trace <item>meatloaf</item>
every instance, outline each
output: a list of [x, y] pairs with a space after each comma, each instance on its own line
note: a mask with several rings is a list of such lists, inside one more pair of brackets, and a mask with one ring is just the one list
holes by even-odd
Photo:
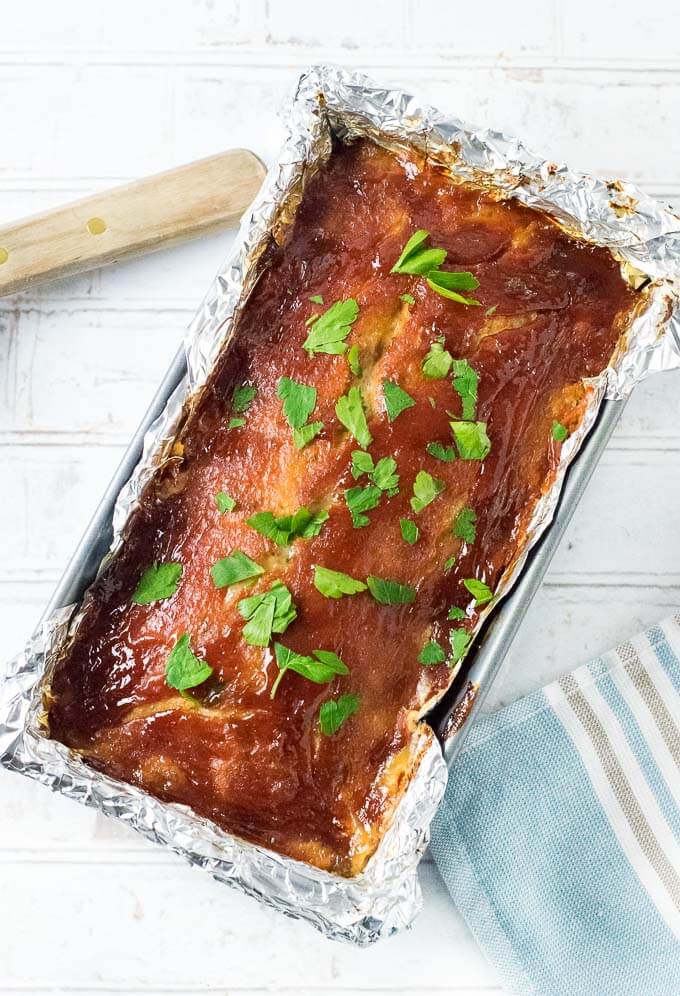
[[79, 753], [89, 765], [167, 801], [182, 803], [238, 837], [342, 875], [357, 875], [375, 850], [419, 761], [423, 716], [449, 686], [482, 614], [492, 607], [501, 578], [522, 552], [535, 505], [554, 479], [562, 448], [584, 417], [588, 379], [603, 371], [625, 334], [638, 297], [609, 251], [573, 238], [549, 217], [482, 186], [461, 182], [415, 153], [394, 154], [365, 139], [336, 146], [325, 164], [309, 179], [294, 218], [262, 258], [259, 278], [208, 383], [187, 411], [169, 460], [157, 471], [129, 522], [122, 547], [89, 591], [82, 620], [55, 666], [46, 702], [50, 735]]

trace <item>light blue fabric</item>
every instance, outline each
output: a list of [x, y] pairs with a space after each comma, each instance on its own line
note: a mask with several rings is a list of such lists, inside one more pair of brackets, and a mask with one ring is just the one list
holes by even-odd
[[476, 723], [451, 770], [446, 795], [433, 826], [431, 851], [456, 905], [510, 993], [544, 996], [680, 996], [680, 867], [678, 863], [680, 800], [672, 769], [680, 773], [680, 620], [676, 617], [558, 682]]

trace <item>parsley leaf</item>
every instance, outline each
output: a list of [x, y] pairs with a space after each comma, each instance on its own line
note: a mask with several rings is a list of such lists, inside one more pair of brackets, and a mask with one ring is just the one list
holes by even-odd
[[418, 657], [418, 662], [423, 665], [428, 666], [436, 665], [442, 663], [446, 658], [446, 654], [437, 641], [432, 640], [424, 645]]
[[283, 633], [297, 616], [296, 608], [292, 600], [292, 594], [282, 582], [276, 581], [268, 591], [250, 596], [239, 601], [238, 609], [243, 618], [248, 621], [243, 630], [243, 637], [246, 642], [255, 646], [267, 646], [270, 641], [272, 633]]
[[342, 660], [334, 653], [326, 651], [314, 651], [314, 657], [299, 654], [279, 643], [274, 644], [276, 661], [279, 672], [270, 692], [270, 699], [274, 698], [281, 680], [286, 671], [291, 670], [314, 683], [321, 684], [327, 683], [336, 675], [349, 675], [349, 670]]
[[449, 556], [445, 562], [443, 568], [445, 573], [451, 570], [456, 563], [456, 554]]
[[366, 527], [369, 523], [368, 517], [362, 513], [375, 508], [380, 503], [381, 493], [380, 489], [374, 485], [369, 485], [365, 487], [356, 487], [349, 489], [344, 492], [345, 500], [351, 515], [354, 528]]
[[464, 610], [454, 605], [449, 610], [447, 615], [447, 619], [452, 621], [457, 620], [463, 620], [467, 618]]
[[316, 406], [317, 392], [315, 388], [295, 381], [287, 377], [281, 377], [278, 383], [277, 390], [277, 397], [284, 402], [283, 407], [283, 413], [292, 429], [300, 429], [304, 426]]
[[391, 497], [398, 492], [399, 476], [396, 472], [397, 467], [397, 463], [395, 459], [391, 457], [384, 457], [379, 460], [370, 476], [374, 484], [383, 491], [387, 491]]
[[415, 544], [419, 538], [420, 532], [419, 528], [412, 520], [404, 518], [399, 519], [402, 538], [411, 545]]
[[408, 293], [400, 295], [400, 300], [404, 303], [411, 305], [415, 305], [415, 300], [413, 296]]
[[225, 492], [221, 491], [215, 495], [215, 503], [218, 510], [221, 514], [233, 511], [236, 507], [237, 503], [238, 502]]
[[396, 460], [391, 457], [383, 457], [375, 464], [371, 455], [364, 451], [353, 451], [351, 455], [351, 475], [356, 479], [365, 474], [369, 476], [373, 484], [381, 490], [387, 491], [389, 498], [398, 493], [399, 476], [396, 472], [397, 468]]
[[415, 600], [416, 592], [414, 588], [389, 579], [385, 579], [370, 575], [367, 579], [367, 583], [371, 594], [376, 601], [384, 605], [409, 604]]
[[443, 481], [435, 478], [426, 471], [419, 471], [415, 479], [413, 486], [413, 496], [410, 501], [411, 507], [416, 515], [420, 512], [429, 504], [444, 490], [445, 486]]
[[312, 513], [303, 505], [295, 514], [277, 517], [270, 511], [257, 513], [246, 520], [247, 524], [272, 541], [280, 545], [288, 545], [294, 540], [300, 538], [308, 539], [318, 535], [323, 525], [329, 517], [327, 510]]
[[388, 419], [391, 423], [403, 412], [408, 409], [415, 406], [415, 400], [397, 384], [387, 380], [383, 380], [383, 390], [385, 405]]
[[401, 273], [415, 275], [423, 275], [443, 264], [446, 257], [446, 250], [423, 246], [429, 237], [429, 233], [425, 230], [417, 230], [408, 240], [403, 249], [401, 254], [391, 269], [390, 273]]
[[246, 423], [246, 419], [242, 417], [232, 417], [229, 421], [227, 428], [229, 430], [240, 427], [244, 426]]
[[474, 543], [476, 536], [476, 514], [472, 508], [468, 507], [464, 507], [456, 517], [453, 528], [454, 535], [469, 544]]
[[295, 447], [300, 450], [304, 448], [323, 430], [323, 424], [321, 421], [315, 421], [307, 424], [298, 429], [293, 429], [293, 438]]
[[312, 303], [321, 305], [325, 302], [322, 295], [313, 295], [307, 299]]
[[349, 368], [352, 374], [357, 377], [361, 376], [362, 371], [359, 348], [357, 344], [353, 344], [349, 349], [347, 356]]
[[327, 598], [338, 599], [346, 595], [352, 595], [366, 590], [367, 584], [357, 580], [342, 572], [334, 571], [319, 565], [314, 565], [314, 584], [318, 591]]
[[349, 389], [348, 393], [340, 398], [336, 404], [335, 409], [338, 419], [349, 431], [363, 448], [367, 448], [373, 440], [368, 428], [360, 390], [356, 385]]
[[360, 450], [352, 451], [351, 458], [351, 472], [354, 479], [358, 479], [362, 474], [370, 474], [375, 470], [375, 465], [372, 456], [367, 452]]
[[155, 563], [145, 570], [132, 596], [132, 602], [139, 605], [144, 605], [159, 600], [167, 599], [175, 594], [183, 569], [180, 563], [169, 562], [160, 564]]
[[485, 422], [451, 421], [450, 425], [457, 444], [459, 456], [464, 460], [470, 460], [474, 459], [483, 460], [491, 450], [491, 443], [487, 435]]
[[432, 270], [426, 274], [427, 285], [437, 293], [446, 298], [468, 306], [479, 306], [481, 302], [472, 298], [467, 298], [460, 294], [458, 290], [471, 290], [478, 287], [479, 283], [470, 272], [452, 272], [437, 270]]
[[243, 384], [236, 387], [232, 396], [232, 411], [237, 414], [242, 414], [248, 410], [257, 394], [257, 388], [252, 385]]
[[218, 561], [211, 568], [212, 579], [216, 587], [221, 588], [264, 574], [264, 569], [259, 564], [252, 560], [240, 550], [236, 549], [229, 556]]
[[321, 733], [327, 736], [333, 735], [350, 716], [357, 712], [360, 704], [359, 696], [353, 693], [348, 693], [341, 696], [336, 700], [331, 699], [322, 704], [319, 711], [319, 726]]
[[350, 298], [342, 301], [337, 301], [313, 322], [303, 346], [312, 357], [315, 353], [338, 354], [346, 353], [347, 348], [345, 340], [351, 331], [351, 327], [358, 315], [358, 305], [355, 299]]
[[191, 650], [189, 634], [185, 633], [178, 640], [170, 652], [166, 660], [165, 677], [166, 682], [169, 686], [178, 690], [182, 693], [186, 690], [200, 685], [212, 675], [213, 669], [207, 662], [195, 656]]
[[477, 606], [485, 604], [491, 601], [494, 596], [490, 588], [483, 582], [476, 579], [464, 579], [463, 584], [473, 597]]
[[422, 363], [422, 371], [424, 376], [429, 379], [442, 379], [447, 376], [453, 363], [453, 359], [450, 353], [444, 347], [444, 339], [442, 337], [431, 344], [430, 349]]
[[552, 424], [552, 438], [559, 443], [563, 442], [569, 437], [569, 433], [565, 426], [556, 420]]
[[479, 377], [475, 370], [469, 365], [468, 360], [453, 360], [453, 385], [462, 402], [462, 418], [465, 422], [474, 420], [478, 393], [478, 387]]
[[463, 629], [455, 629], [450, 632], [450, 640], [452, 651], [452, 663], [457, 663], [465, 654], [473, 636]]
[[426, 451], [433, 457], [444, 462], [453, 462], [456, 458], [456, 452], [454, 446], [446, 446], [439, 442], [434, 442], [427, 444]]

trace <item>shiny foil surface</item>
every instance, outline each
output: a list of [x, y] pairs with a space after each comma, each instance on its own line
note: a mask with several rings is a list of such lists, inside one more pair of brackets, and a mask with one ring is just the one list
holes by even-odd
[[[529, 550], [552, 519], [565, 470], [594, 422], [603, 397], [622, 398], [648, 373], [680, 366], [680, 219], [626, 183], [593, 179], [540, 159], [516, 141], [496, 132], [479, 130], [422, 105], [408, 94], [375, 86], [361, 76], [333, 68], [315, 68], [300, 79], [288, 116], [288, 137], [253, 206], [244, 218], [232, 256], [219, 274], [189, 330], [186, 341], [187, 375], [168, 400], [164, 412], [146, 435], [143, 456], [120, 492], [114, 514], [113, 555], [124, 537], [128, 519], [148, 481], [161, 462], [171, 459], [176, 430], [206, 381], [259, 274], [258, 260], [272, 239], [279, 240], [287, 222], [293, 217], [307, 179], [331, 152], [331, 134], [345, 140], [365, 135], [390, 150], [416, 148], [453, 175], [490, 187], [552, 215], [571, 234], [610, 249], [635, 287], [646, 283], [644, 303], [630, 327], [625, 348], [619, 350], [604, 373], [588, 382], [590, 401], [585, 419], [564, 445], [557, 480], [536, 506], [524, 554], [505, 573], [498, 595], [508, 591]], [[306, 919], [329, 936], [364, 946], [409, 924], [421, 905], [416, 868], [427, 843], [428, 827], [445, 788], [446, 772], [440, 749], [423, 727], [420, 764], [391, 825], [364, 872], [352, 879], [343, 878], [237, 839], [180, 805], [161, 802], [140, 790], [97, 773], [66, 747], [46, 737], [42, 701], [58, 654], [78, 626], [81, 606], [68, 606], [49, 615], [27, 645], [25, 652], [9, 664], [0, 684], [0, 760], [8, 768], [22, 772], [67, 795], [119, 818], [230, 884], [295, 917]]]

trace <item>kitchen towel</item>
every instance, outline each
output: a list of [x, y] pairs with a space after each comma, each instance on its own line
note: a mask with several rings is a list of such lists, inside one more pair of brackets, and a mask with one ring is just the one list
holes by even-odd
[[680, 613], [530, 696], [476, 722], [450, 772], [446, 796], [433, 826], [431, 851], [456, 905], [510, 993], [543, 996], [678, 996], [680, 992]]

